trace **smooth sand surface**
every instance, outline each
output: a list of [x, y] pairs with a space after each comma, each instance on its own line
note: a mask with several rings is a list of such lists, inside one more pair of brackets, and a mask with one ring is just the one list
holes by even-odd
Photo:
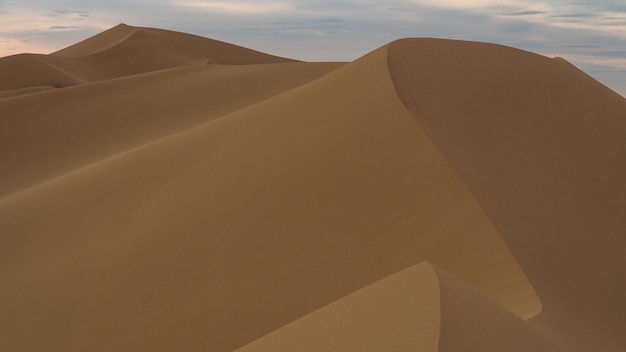
[[[567, 63], [510, 48], [480, 43], [425, 39], [400, 40], [347, 64], [295, 62], [209, 39], [174, 32], [122, 25], [38, 60], [44, 63], [63, 62], [39, 75], [17, 76], [0, 101], [0, 323], [0, 350], [14, 351], [172, 351], [412, 350], [429, 351], [622, 351], [626, 344], [620, 331], [626, 324], [620, 298], [626, 296], [623, 228], [626, 208], [624, 153], [626, 149], [626, 100]], [[40, 89], [57, 73], [80, 74], [81, 79], [61, 89]], [[0, 69], [30, 64], [38, 56], [26, 55], [0, 59]], [[143, 49], [152, 56], [150, 70], [142, 70]]]
[[341, 66], [337, 63], [286, 63], [282, 64], [248, 65], [195, 65], [71, 87], [40, 94], [0, 100], [0, 110], [5, 112], [0, 118], [3, 127], [0, 131], [0, 160], [8, 172], [0, 173], [0, 197], [10, 194], [111, 156], [220, 117], [231, 112], [236, 111], [317, 78]]
[[[2, 239], [3, 268], [20, 268], [21, 260], [32, 255], [40, 259], [14, 281], [6, 278], [7, 295], [20, 302], [4, 313], [13, 323], [4, 327], [17, 337], [39, 330], [39, 336], [56, 337], [50, 348], [85, 349], [108, 342], [115, 349], [126, 347], [129, 338], [145, 348], [167, 350], [179, 345], [189, 349], [201, 346], [217, 351], [230, 351], [342, 296], [415, 263], [428, 260], [459, 275], [519, 314], [532, 316], [541, 308], [533, 290], [483, 210], [417, 126], [396, 95], [386, 65], [386, 48], [298, 88], [194, 128], [92, 164], [0, 200], [2, 233], [13, 234]], [[47, 305], [65, 307], [58, 312], [36, 311], [28, 318], [19, 312], [44, 291]], [[43, 277], [55, 278], [38, 286], [35, 293], [20, 279]], [[36, 339], [24, 339], [30, 348], [42, 342]], [[67, 325], [53, 323], [61, 318]]]
[[443, 352], [464, 351], [481, 351], [490, 352], [508, 351], [513, 352], [536, 351], [558, 351], [565, 352], [571, 350], [554, 339], [543, 331], [528, 323], [498, 305], [470, 286], [438, 268], [433, 268], [437, 275], [440, 295], [439, 307], [440, 311], [439, 351]]
[[30, 86], [32, 87], [14, 89], [8, 90], [0, 91], [0, 99], [27, 94], [40, 92], [52, 89], [55, 87], [47, 86]]
[[427, 263], [421, 263], [390, 276], [349, 295], [259, 339], [236, 352], [289, 351], [483, 351], [487, 352], [564, 351], [569, 350], [510, 312], [506, 310], [461, 281]]
[[[452, 41], [405, 40], [393, 43], [389, 50], [390, 66], [398, 92], [412, 112], [415, 119], [466, 183], [495, 224], [539, 294], [545, 311], [532, 321], [559, 337], [567, 345], [584, 350], [621, 351], [626, 345], [625, 325], [626, 307], [623, 303], [626, 291], [626, 264], [623, 250], [626, 246], [626, 100], [566, 62], [495, 45]], [[417, 47], [430, 53], [422, 56]]]
[[46, 55], [32, 54], [19, 54], [16, 55], [0, 58], [0, 70], [3, 74], [3, 78], [0, 82], [0, 93], [5, 91], [23, 89], [34, 87], [48, 86], [55, 88], [76, 85], [84, 82], [81, 78], [74, 76], [70, 73], [55, 65], [55, 60]]
[[438, 352], [439, 331], [441, 323], [440, 289], [436, 272], [428, 263], [422, 263], [392, 275], [355, 292], [299, 319], [294, 322], [271, 333], [238, 350], [240, 352], [301, 351], [305, 352], [324, 351], [415, 351]]

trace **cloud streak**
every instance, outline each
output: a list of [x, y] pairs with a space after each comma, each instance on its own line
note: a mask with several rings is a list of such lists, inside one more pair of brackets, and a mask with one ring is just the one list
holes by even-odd
[[246, 15], [263, 14], [275, 14], [279, 12], [288, 12], [293, 10], [293, 5], [287, 2], [249, 1], [185, 1], [183, 2], [175, 2], [178, 6], [182, 6], [213, 11], [222, 12], [233, 14], [242, 14]]
[[62, 30], [73, 29], [77, 29], [81, 27], [73, 26], [61, 26], [55, 25], [57, 26], [51, 26], [47, 28], [50, 30]]

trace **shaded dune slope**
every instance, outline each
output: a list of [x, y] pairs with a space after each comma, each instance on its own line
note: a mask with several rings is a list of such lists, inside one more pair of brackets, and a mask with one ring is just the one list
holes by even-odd
[[543, 305], [543, 313], [532, 321], [548, 330], [566, 344], [581, 350], [621, 351], [626, 345], [624, 331], [626, 312], [623, 299], [626, 295], [626, 283], [618, 278], [626, 278], [626, 262], [624, 258], [626, 219], [626, 165], [624, 155], [626, 148], [626, 100], [563, 60], [555, 60], [515, 49], [489, 44], [439, 40], [415, 39], [393, 42], [389, 49], [389, 66], [398, 93], [416, 121], [459, 174], [493, 221], [537, 290]]
[[468, 351], [490, 351], [494, 352], [503, 351], [519, 352], [528, 351], [571, 351], [541, 330], [529, 324], [497, 304], [464, 282], [437, 268], [433, 268], [437, 276], [439, 286], [440, 298], [439, 306], [441, 318], [439, 337], [439, 352]]
[[178, 32], [156, 29], [136, 27], [121, 24], [82, 42], [48, 55], [24, 54], [0, 58], [0, 70], [10, 75], [0, 83], [0, 90], [12, 90], [30, 87], [47, 86], [58, 88], [70, 86], [85, 82], [90, 82], [189, 65], [206, 63], [235, 65], [295, 62], [294, 60], [274, 56], [238, 46], [206, 38]]
[[317, 80], [192, 129], [90, 165], [0, 200], [0, 248], [0, 287], [9, 305], [1, 305], [2, 327], [9, 337], [1, 341], [3, 349], [34, 349], [45, 344], [47, 350], [208, 349], [214, 351], [232, 351], [292, 321], [380, 279], [412, 265], [427, 260], [463, 279], [499, 304], [527, 319], [542, 309], [531, 285], [479, 204], [413, 120], [397, 96], [387, 68], [387, 48], [382, 48]]

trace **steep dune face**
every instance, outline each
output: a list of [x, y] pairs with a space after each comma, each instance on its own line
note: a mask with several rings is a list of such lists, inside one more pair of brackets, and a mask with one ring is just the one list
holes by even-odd
[[410, 117], [395, 92], [387, 67], [386, 47], [312, 82], [192, 129], [90, 165], [0, 200], [0, 232], [4, 234], [0, 248], [0, 286], [9, 305], [1, 305], [2, 329], [8, 333], [1, 348], [27, 350], [45, 346], [47, 350], [193, 350], [232, 351], [308, 313], [408, 266], [428, 260], [453, 273], [520, 316], [531, 317], [541, 309], [535, 293], [495, 228], [473, 196]]
[[430, 137], [471, 190], [494, 222], [538, 292], [544, 308], [543, 313], [532, 321], [558, 336], [563, 343], [581, 350], [621, 351], [626, 345], [626, 337], [621, 331], [626, 324], [623, 299], [626, 295], [626, 284], [617, 278], [626, 277], [626, 262], [623, 255], [626, 239], [623, 235], [626, 227], [626, 164], [623, 159], [626, 148], [626, 100], [562, 60], [554, 60], [518, 50], [487, 44], [437, 40], [417, 39], [394, 42], [389, 49], [389, 65], [398, 93], [418, 124]]

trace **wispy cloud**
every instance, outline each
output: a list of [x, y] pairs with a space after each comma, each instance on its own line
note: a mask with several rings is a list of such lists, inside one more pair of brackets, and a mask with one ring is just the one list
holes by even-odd
[[83, 17], [89, 17], [90, 15], [88, 11], [80, 10], [76, 10], [66, 9], [64, 10], [54, 10], [53, 13], [57, 15], [77, 15]]
[[0, 29], [0, 57], [18, 52], [27, 52], [44, 53], [54, 51], [68, 45], [70, 41], [78, 41], [84, 38], [84, 30], [90, 30], [96, 32], [104, 30], [110, 27], [112, 23], [98, 18], [93, 19], [87, 10], [60, 10], [52, 8], [43, 8], [29, 7], [21, 1], [17, 7], [8, 2], [0, 3], [0, 20], [1, 24]]
[[176, 4], [177, 5], [199, 9], [236, 14], [266, 14], [294, 10], [294, 5], [288, 2], [272, 1], [182, 1], [184, 2], [177, 1]]
[[50, 30], [60, 30], [77, 29], [81, 27], [73, 26], [62, 26], [54, 25], [56, 26], [51, 26], [47, 28]]
[[546, 11], [530, 10], [526, 10], [522, 11], [517, 11], [506, 13], [504, 13], [504, 15], [509, 16], [524, 16], [539, 15], [543, 15], [547, 13]]

